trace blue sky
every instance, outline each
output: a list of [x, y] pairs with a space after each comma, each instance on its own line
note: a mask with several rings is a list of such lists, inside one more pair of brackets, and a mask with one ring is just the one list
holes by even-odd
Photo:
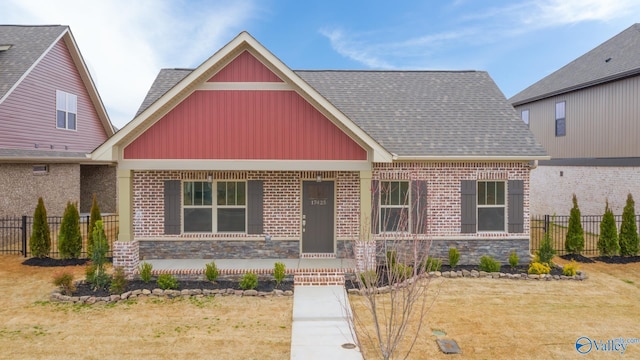
[[384, 1], [240, 0], [224, 1], [202, 0], [55, 0], [3, 0], [0, 4], [0, 24], [62, 24], [70, 26], [114, 125], [121, 128], [132, 118], [160, 68], [193, 68], [200, 64], [240, 32], [246, 30], [292, 69], [487, 70], [507, 98], [522, 90], [640, 20], [640, 0], [520, 0]]

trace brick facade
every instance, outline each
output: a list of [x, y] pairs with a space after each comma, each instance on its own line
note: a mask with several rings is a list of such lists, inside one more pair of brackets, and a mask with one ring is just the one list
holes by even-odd
[[620, 215], [626, 203], [627, 194], [631, 193], [636, 201], [640, 196], [640, 167], [567, 166], [548, 166], [544, 165], [531, 171], [531, 215], [568, 215], [572, 206], [572, 193], [576, 194], [582, 215], [603, 215], [607, 198], [610, 206], [615, 215]]
[[[336, 256], [342, 258], [354, 256], [352, 240], [359, 240], [360, 206], [360, 172], [242, 171], [140, 171], [133, 174], [133, 226], [134, 238], [140, 242], [138, 256], [145, 259], [174, 258], [292, 258], [300, 257], [299, 244], [301, 233], [301, 185], [303, 180], [314, 180], [318, 174], [325, 180], [334, 180], [336, 191]], [[461, 263], [474, 263], [484, 254], [495, 256], [500, 261], [506, 261], [510, 252], [515, 250], [523, 261], [529, 257], [529, 168], [526, 162], [498, 163], [472, 162], [467, 163], [407, 162], [408, 163], [374, 164], [372, 175], [373, 180], [423, 180], [427, 182], [427, 212], [428, 234], [418, 236], [419, 240], [432, 239], [431, 253], [446, 259], [449, 246], [457, 246], [461, 252]], [[210, 176], [214, 179], [263, 180], [264, 234], [253, 235], [241, 234], [196, 234], [164, 235], [164, 198], [163, 194], [164, 180], [205, 180]], [[461, 203], [460, 194], [461, 180], [522, 180], [524, 185], [524, 229], [522, 233], [488, 232], [461, 234]], [[412, 237], [394, 236], [391, 240], [409, 244]], [[378, 244], [385, 240], [385, 235], [377, 235]], [[266, 241], [267, 235], [271, 236], [272, 240]]]

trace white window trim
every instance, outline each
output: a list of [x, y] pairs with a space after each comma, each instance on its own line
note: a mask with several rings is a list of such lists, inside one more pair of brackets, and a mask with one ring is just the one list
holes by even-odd
[[[500, 180], [478, 180], [476, 183], [476, 233], [507, 233], [508, 215], [508, 181]], [[504, 204], [484, 205], [480, 205], [478, 198], [480, 192], [479, 187], [481, 183], [486, 183], [489, 182], [493, 182], [495, 183], [500, 182], [504, 183]], [[480, 218], [480, 214], [478, 210], [482, 208], [504, 208], [504, 222], [502, 230], [479, 230]]]
[[[248, 229], [247, 190], [247, 180], [231, 180], [221, 179], [212, 181], [202, 180], [183, 180], [181, 185], [181, 198], [182, 234], [246, 234]], [[245, 187], [245, 205], [217, 205], [217, 185], [222, 182], [226, 183], [228, 182], [243, 183]], [[185, 226], [184, 209], [190, 209], [188, 208], [201, 209], [212, 209], [212, 217], [211, 221], [212, 227], [211, 232], [184, 231]], [[198, 182], [209, 182], [211, 185], [211, 205], [184, 205], [184, 187], [186, 183], [195, 183]], [[245, 209], [245, 231], [218, 231], [218, 209], [239, 209]]]
[[[378, 198], [378, 212], [379, 210], [378, 218], [379, 234], [407, 234], [411, 233], [411, 224], [412, 226], [411, 217], [412, 216], [411, 211], [411, 182], [407, 180], [380, 180], [380, 188]], [[383, 205], [383, 195], [381, 190], [383, 187], [383, 183], [407, 183], [407, 203], [402, 205]], [[385, 231], [385, 220], [382, 215], [383, 211], [382, 210], [383, 208], [388, 209], [396, 208], [401, 209], [406, 209], [407, 213], [407, 229], [404, 231]]]
[[[526, 127], [530, 127], [530, 110], [528, 109], [525, 109], [521, 110], [521, 120], [528, 126]], [[526, 122], [525, 119], [525, 113], [526, 115]]]
[[[55, 120], [56, 128], [58, 129], [72, 131], [77, 131], [78, 127], [78, 96], [74, 94], [69, 93], [60, 90], [56, 90], [56, 103]], [[59, 127], [58, 125], [57, 112], [62, 110], [65, 114], [65, 127]], [[71, 129], [69, 127], [69, 113], [75, 114], [75, 128]], [[65, 101], [64, 108], [58, 107], [58, 99], [59, 95], [64, 95]], [[72, 99], [75, 98], [75, 112], [72, 112], [69, 110], [70, 106], [70, 99]]]

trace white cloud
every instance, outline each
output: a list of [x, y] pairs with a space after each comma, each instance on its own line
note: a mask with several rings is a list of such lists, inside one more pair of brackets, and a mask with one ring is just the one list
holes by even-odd
[[12, 0], [0, 6], [0, 23], [29, 24], [58, 24], [69, 25], [90, 71], [114, 125], [120, 128], [133, 117], [160, 68], [165, 67], [196, 67], [241, 30], [242, 25], [253, 16], [254, 8], [250, 1], [195, 2], [163, 0], [121, 0], [99, 1], [65, 0]]
[[[474, 8], [473, 12], [465, 12], [466, 1], [458, 0], [448, 7], [456, 10], [457, 31], [445, 31], [422, 34], [414, 37], [399, 39], [395, 41], [380, 41], [378, 36], [368, 34], [364, 28], [362, 32], [352, 31], [348, 33], [338, 29], [322, 29], [321, 34], [328, 38], [333, 49], [340, 54], [371, 68], [385, 69], [402, 68], [432, 68], [439, 54], [446, 53], [449, 49], [491, 44], [510, 41], [513, 37], [538, 30], [589, 21], [612, 21], [640, 11], [640, 2], [636, 0], [532, 0], [510, 3], [504, 6], [484, 9], [480, 13]], [[421, 30], [407, 29], [404, 33], [416, 34]], [[422, 66], [415, 61], [422, 61]]]

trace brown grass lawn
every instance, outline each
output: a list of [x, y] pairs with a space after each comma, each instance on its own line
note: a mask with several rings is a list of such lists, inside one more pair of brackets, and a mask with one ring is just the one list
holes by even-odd
[[[51, 282], [53, 274], [61, 269], [22, 266], [23, 257], [3, 255], [0, 259], [0, 341], [0, 358], [5, 359], [35, 358], [40, 359], [103, 359], [115, 356], [123, 359], [134, 358], [167, 359], [288, 359], [290, 355], [290, 341], [292, 314], [292, 297], [266, 298], [250, 298], [222, 297], [193, 300], [176, 299], [172, 300], [146, 299], [112, 305], [84, 306], [49, 302], [49, 294], [54, 288]], [[78, 279], [84, 277], [84, 267], [71, 267], [65, 269], [72, 271]]]
[[[446, 279], [430, 282], [429, 294], [439, 293], [424, 325], [418, 341], [409, 358], [416, 359], [552, 359], [620, 358], [640, 359], [640, 344], [630, 344], [623, 356], [618, 353], [605, 353], [593, 350], [589, 355], [581, 355], [575, 349], [575, 341], [582, 336], [604, 340], [615, 338], [640, 338], [640, 263], [622, 265], [596, 264], [582, 264], [582, 270], [587, 272], [589, 279], [584, 281], [537, 281], [482, 279]], [[446, 335], [441, 338], [454, 339], [463, 351], [463, 355], [444, 355], [437, 346], [433, 329], [445, 331]], [[360, 314], [364, 315], [360, 296], [350, 296], [352, 307]], [[373, 358], [371, 349], [365, 349], [368, 358]], [[555, 260], [560, 263], [564, 262], [561, 258]]]

